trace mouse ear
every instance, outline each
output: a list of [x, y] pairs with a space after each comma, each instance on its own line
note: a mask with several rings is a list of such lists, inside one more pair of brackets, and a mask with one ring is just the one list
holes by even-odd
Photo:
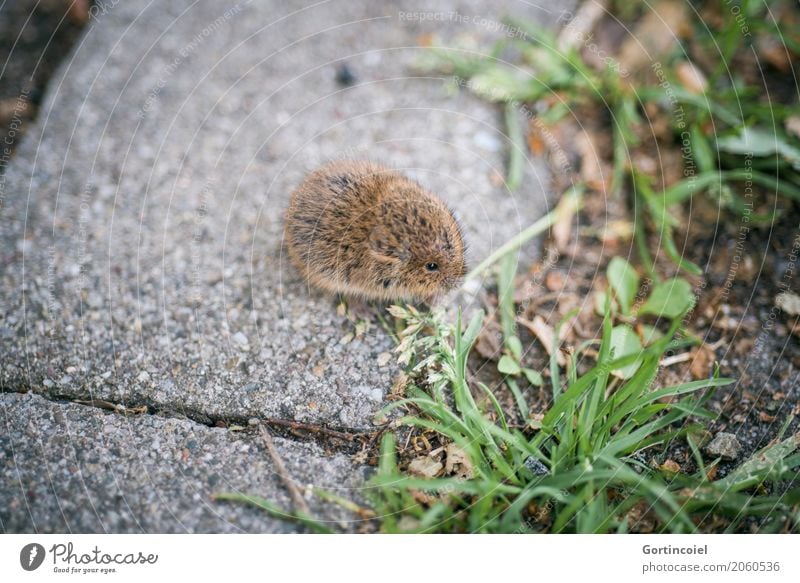
[[376, 226], [371, 231], [368, 239], [370, 254], [379, 261], [392, 263], [409, 259], [409, 250], [407, 245], [398, 241], [394, 234], [390, 230], [383, 226]]

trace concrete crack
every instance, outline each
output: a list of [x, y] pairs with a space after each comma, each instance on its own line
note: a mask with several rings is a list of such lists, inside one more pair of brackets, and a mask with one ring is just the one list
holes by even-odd
[[101, 399], [80, 399], [73, 396], [46, 391], [39, 391], [21, 386], [17, 388], [7, 387], [0, 387], [0, 394], [11, 393], [24, 394], [31, 392], [52, 402], [74, 404], [103, 410], [130, 417], [146, 415], [185, 420], [210, 428], [227, 429], [246, 435], [258, 435], [258, 423], [263, 423], [279, 436], [293, 441], [312, 442], [334, 453], [353, 453], [373, 446], [387, 427], [381, 427], [368, 431], [363, 431], [272, 417], [214, 416], [189, 408], [176, 409], [157, 404], [149, 400], [114, 402]]

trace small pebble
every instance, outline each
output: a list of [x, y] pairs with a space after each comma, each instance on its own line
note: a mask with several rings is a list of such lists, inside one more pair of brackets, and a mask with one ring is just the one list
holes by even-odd
[[343, 63], [337, 67], [336, 72], [335, 79], [338, 84], [344, 86], [351, 86], [356, 82], [357, 78], [347, 64]]
[[524, 463], [525, 467], [533, 473], [538, 476], [545, 476], [550, 474], [549, 470], [542, 462], [537, 459], [533, 457], [528, 457]]
[[260, 387], [258, 383], [249, 383], [245, 385], [244, 385], [243, 389], [244, 391], [249, 393], [258, 391]]
[[734, 434], [723, 432], [719, 432], [706, 447], [705, 450], [709, 455], [729, 460], [733, 460], [737, 458], [741, 450], [741, 446]]

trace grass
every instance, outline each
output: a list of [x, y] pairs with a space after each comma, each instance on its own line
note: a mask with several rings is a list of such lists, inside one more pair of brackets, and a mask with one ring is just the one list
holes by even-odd
[[[486, 56], [468, 50], [432, 48], [426, 65], [469, 80], [468, 87], [480, 97], [502, 104], [511, 144], [507, 182], [510, 191], [523, 184], [526, 145], [517, 115], [520, 108], [557, 91], [560, 101], [537, 115], [554, 124], [573, 108], [591, 107], [608, 112], [612, 137], [610, 196], [627, 198], [638, 259], [636, 266], [617, 256], [607, 266], [609, 289], [600, 296], [601, 337], [582, 345], [560, 366], [557, 328], [548, 367], [552, 396], [544, 415], [532, 415], [522, 385], [543, 386], [544, 374], [525, 366], [513, 299], [518, 250], [576, 208], [586, 188], [580, 184], [564, 195], [558, 208], [500, 247], [466, 277], [494, 275], [503, 348], [496, 366], [517, 410], [505, 410], [494, 390], [470, 376], [468, 362], [485, 320], [481, 311], [464, 324], [460, 308], [452, 322], [441, 312], [423, 313], [408, 305], [389, 309], [398, 322], [397, 353], [409, 381], [404, 398], [389, 405], [383, 413], [405, 412], [382, 437], [377, 471], [366, 490], [375, 527], [383, 532], [521, 533], [530, 532], [657, 532], [738, 531], [755, 522], [759, 531], [800, 530], [800, 487], [776, 488], [783, 481], [796, 479], [800, 466], [800, 434], [786, 436], [792, 417], [787, 418], [776, 439], [719, 480], [714, 478], [719, 459], [707, 461], [701, 452], [704, 425], [715, 416], [704, 407], [716, 389], [732, 383], [715, 369], [710, 378], [665, 386], [657, 378], [664, 355], [687, 348], [693, 341], [682, 327], [693, 307], [691, 286], [684, 278], [665, 275], [655, 258], [662, 255], [681, 273], [699, 276], [704, 270], [681, 255], [675, 240], [681, 210], [694, 196], [711, 196], [734, 216], [747, 213], [751, 222], [771, 222], [780, 214], [758, 215], [736, 192], [736, 185], [748, 180], [773, 195], [800, 202], [800, 167], [797, 140], [781, 129], [792, 109], [759, 101], [738, 79], [722, 75], [737, 52], [738, 25], [728, 13], [717, 29], [692, 21], [699, 43], [721, 47], [721, 63], [706, 75], [713, 94], [694, 94], [683, 88], [670, 65], [687, 58], [680, 50], [661, 56], [663, 80], [656, 84], [638, 80], [625, 83], [611, 69], [597, 73], [574, 50], [559, 52], [554, 34], [518, 20], [507, 23], [528, 36], [499, 42]], [[691, 151], [691, 173], [671, 185], [635, 166], [633, 153], [644, 146], [639, 130], [651, 122], [643, 113], [649, 103], [664, 115], [677, 104], [682, 108], [681, 118], [672, 120], [676, 149], [687, 135]], [[284, 512], [267, 501], [248, 496], [223, 494], [220, 498], [248, 503], [321, 532], [328, 528], [311, 517]], [[797, 33], [784, 37], [752, 1], [741, 6], [755, 30], [776, 35], [791, 45]], [[429, 449], [411, 455], [397, 443], [401, 428], [424, 437]], [[686, 472], [669, 458], [672, 446], [684, 443], [693, 454], [694, 466]], [[639, 304], [641, 271], [654, 285]], [[521, 55], [517, 65], [499, 59], [507, 47]], [[414, 460], [437, 464], [430, 475], [421, 475]], [[350, 509], [353, 503], [318, 492], [324, 499]]]
[[[746, 520], [767, 519], [761, 526], [763, 532], [800, 526], [800, 488], [778, 495], [768, 494], [770, 484], [796, 477], [800, 461], [800, 434], [784, 438], [788, 420], [776, 441], [753, 456], [723, 479], [712, 481], [710, 470], [719, 460], [706, 464], [698, 448], [703, 421], [714, 417], [704, 406], [714, 389], [733, 382], [714, 373], [711, 378], [664, 387], [654, 384], [664, 353], [686, 346], [673, 338], [692, 303], [682, 303], [686, 292], [673, 282], [654, 289], [637, 314], [668, 322], [666, 329], [655, 341], [627, 353], [614, 338], [618, 319], [628, 318], [638, 279], [631, 277], [632, 266], [615, 263], [611, 292], [605, 296], [602, 335], [596, 362], [580, 374], [578, 370], [579, 351], [570, 361], [564, 378], [553, 351], [550, 364], [554, 398], [543, 418], [533, 420], [520, 393], [515, 397], [524, 426], [513, 427], [492, 389], [470, 378], [468, 360], [484, 322], [484, 312], [475, 313], [465, 327], [459, 309], [454, 323], [448, 323], [443, 312], [421, 312], [410, 306], [391, 306], [390, 313], [402, 324], [397, 351], [411, 381], [404, 398], [384, 408], [385, 415], [401, 409], [408, 412], [393, 423], [395, 428], [406, 426], [437, 441], [450, 468], [432, 478], [412, 474], [407, 459], [399, 460], [396, 432], [386, 432], [381, 441], [378, 470], [367, 486], [371, 515], [381, 532], [398, 533], [448, 532], [452, 533], [605, 532], [650, 531], [688, 533], [700, 531], [706, 521], [724, 519], [727, 531], [737, 531]], [[329, 527], [312, 517], [283, 510], [260, 497], [238, 494], [219, 494], [216, 499], [252, 504], [278, 518], [300, 523], [314, 532], [329, 532]], [[694, 453], [697, 469], [689, 475], [676, 470], [666, 457], [671, 444], [684, 439]], [[356, 505], [318, 490], [318, 496], [351, 510]], [[642, 451], [658, 451], [646, 464]], [[509, 339], [516, 329], [505, 324], [505, 337]]]
[[[477, 395], [486, 397], [481, 407], [473, 396], [466, 364], [483, 322], [483, 313], [476, 314], [463, 332], [460, 312], [454, 326], [443, 323], [441, 314], [425, 314], [394, 306], [391, 313], [408, 324], [401, 348], [409, 362], [408, 373], [415, 382], [406, 390], [409, 396], [386, 409], [408, 408], [415, 413], [402, 417], [398, 423], [433, 433], [457, 448], [457, 457], [468, 459], [469, 476], [458, 475], [432, 479], [411, 475], [398, 463], [396, 437], [391, 433], [384, 435], [378, 472], [371, 482], [371, 504], [385, 532], [624, 532], [641, 529], [646, 516], [664, 532], [695, 532], [703, 516], [726, 516], [731, 531], [753, 517], [792, 515], [791, 520], [800, 521], [796, 508], [799, 491], [783, 497], [742, 494], [743, 489], [794, 476], [800, 461], [798, 435], [760, 452], [725, 480], [711, 482], [704, 464], [692, 475], [676, 473], [664, 466], [645, 465], [638, 453], [657, 447], [664, 452], [670, 443], [694, 435], [702, 426], [694, 421], [714, 416], [702, 407], [713, 389], [733, 381], [717, 377], [654, 389], [659, 363], [665, 352], [678, 346], [673, 339], [683, 314], [671, 321], [667, 334], [638, 353], [617, 357], [612, 340], [613, 321], [610, 298], [607, 302], [598, 362], [581, 375], [573, 367], [566, 382], [556, 376], [553, 403], [541, 421], [522, 428], [511, 428], [494, 394], [482, 383], [477, 383]], [[636, 372], [628, 379], [614, 376], [613, 372], [639, 362]]]
[[[586, 106], [608, 113], [613, 138], [611, 196], [621, 196], [629, 187], [631, 212], [636, 214], [634, 225], [640, 260], [650, 277], [659, 277], [647, 245], [648, 235], [653, 235], [668, 260], [687, 274], [700, 275], [703, 269], [680, 256], [673, 234], [680, 223], [674, 212], [689, 198], [704, 193], [713, 197], [721, 207], [755, 222], [770, 223], [780, 212], [763, 215], [752, 213], [747, 201], [737, 194], [737, 186], [751, 181], [773, 195], [800, 202], [800, 141], [784, 129], [785, 121], [795, 113], [795, 108], [761, 100], [733, 72], [728, 79], [724, 75], [726, 62], [751, 50], [734, 41], [740, 38], [739, 24], [731, 12], [722, 10], [722, 23], [714, 29], [693, 14], [692, 26], [697, 40], [711, 54], [723, 52], [716, 68], [708, 73], [707, 91], [697, 94], [684, 88], [672, 67], [689, 57], [680, 45], [668, 54], [652, 56], [658, 60], [659, 79], [624, 81], [612, 67], [599, 73], [583, 61], [577, 50], [560, 51], [554, 33], [523, 20], [509, 19], [508, 25], [527, 34], [522, 38], [500, 40], [485, 56], [456, 48], [435, 47], [421, 65], [429, 69], [450, 72], [463, 79], [473, 92], [488, 100], [505, 104], [505, 119], [511, 144], [507, 185], [512, 190], [520, 186], [524, 159], [524, 143], [515, 112], [523, 106], [551, 95], [559, 95], [555, 104], [541, 112], [544, 101], [538, 101], [537, 114], [550, 123]], [[662, 176], [649, 176], [633, 162], [635, 151], [654, 144], [655, 140], [642, 140], [653, 121], [643, 112], [647, 106], [654, 106], [659, 116], [669, 117], [675, 147], [688, 149], [684, 179], [658, 190], [652, 184]], [[800, 37], [800, 30], [782, 31], [766, 17], [766, 3], [744, 2], [741, 10], [757, 30], [789, 44]], [[522, 56], [513, 64], [501, 57], [508, 48]]]

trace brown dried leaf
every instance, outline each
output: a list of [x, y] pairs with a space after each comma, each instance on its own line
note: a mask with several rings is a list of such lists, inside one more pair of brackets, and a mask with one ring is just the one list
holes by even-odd
[[90, 4], [89, 0], [72, 0], [67, 8], [66, 17], [73, 23], [79, 25], [83, 25], [88, 22], [90, 14]]
[[712, 366], [716, 358], [714, 351], [705, 344], [703, 344], [692, 351], [691, 355], [690, 372], [695, 380], [707, 379]]
[[679, 43], [681, 38], [686, 37], [691, 31], [687, 4], [670, 0], [661, 0], [650, 7], [638, 23], [634, 31], [628, 35], [619, 52], [618, 59], [626, 70], [633, 72], [640, 70], [665, 57]]
[[440, 462], [435, 460], [428, 456], [422, 456], [411, 461], [408, 467], [409, 472], [416, 475], [427, 478], [434, 478], [445, 466]]
[[574, 49], [585, 43], [587, 38], [591, 38], [591, 32], [597, 23], [607, 12], [607, 0], [595, 0], [592, 2], [583, 2], [577, 12], [572, 19], [568, 21], [559, 34], [557, 40], [559, 50], [567, 53], [570, 49]]
[[493, 319], [487, 319], [479, 335], [475, 345], [475, 349], [480, 356], [488, 360], [498, 360], [502, 349], [501, 339], [502, 335], [500, 325]]
[[787, 132], [793, 135], [798, 138], [800, 138], [800, 116], [796, 115], [792, 115], [787, 118], [784, 123]]
[[656, 524], [651, 512], [651, 506], [643, 500], [633, 506], [626, 516], [631, 530], [640, 533], [649, 533], [654, 531]]
[[659, 466], [661, 470], [666, 472], [673, 473], [679, 473], [681, 470], [681, 466], [675, 461], [671, 459], [667, 459], [661, 466]]
[[611, 175], [610, 169], [604, 161], [608, 156], [608, 146], [600, 135], [589, 131], [585, 131], [576, 136], [575, 147], [581, 158], [580, 175], [584, 182], [593, 189], [599, 192], [606, 192]]
[[445, 447], [446, 457], [445, 470], [447, 474], [454, 475], [468, 479], [473, 477], [474, 473], [472, 464], [466, 453], [454, 443], [450, 443]]
[[527, 142], [530, 152], [538, 157], [543, 154], [545, 150], [545, 143], [540, 130], [536, 124], [530, 123], [528, 124]]
[[545, 277], [545, 285], [547, 289], [553, 292], [558, 292], [563, 290], [566, 283], [566, 279], [563, 272], [556, 270], [549, 271]]
[[776, 69], [785, 73], [791, 70], [792, 63], [789, 51], [778, 39], [768, 34], [762, 34], [757, 36], [756, 41], [756, 47], [759, 57], [763, 57], [766, 61]]
[[390, 391], [390, 395], [394, 398], [401, 398], [405, 396], [405, 391], [408, 384], [409, 380], [408, 376], [402, 371], [400, 371], [395, 378], [391, 387]]
[[691, 93], [696, 94], [703, 94], [707, 91], [708, 82], [703, 72], [695, 65], [689, 61], [682, 61], [675, 66], [675, 73], [678, 80], [685, 89]]
[[423, 47], [430, 47], [434, 45], [435, 35], [432, 33], [424, 33], [417, 36], [417, 42], [418, 46]]
[[[552, 355], [555, 333], [554, 329], [547, 324], [542, 317], [537, 315], [532, 321], [519, 317], [517, 322], [529, 329], [544, 347], [548, 355]], [[558, 351], [556, 358], [560, 367], [566, 366], [566, 358], [562, 352]]]
[[560, 201], [557, 208], [558, 212], [558, 217], [551, 230], [552, 235], [556, 248], [559, 252], [563, 252], [567, 249], [571, 236], [573, 219], [576, 213], [580, 210], [581, 202], [579, 196], [563, 196]]

